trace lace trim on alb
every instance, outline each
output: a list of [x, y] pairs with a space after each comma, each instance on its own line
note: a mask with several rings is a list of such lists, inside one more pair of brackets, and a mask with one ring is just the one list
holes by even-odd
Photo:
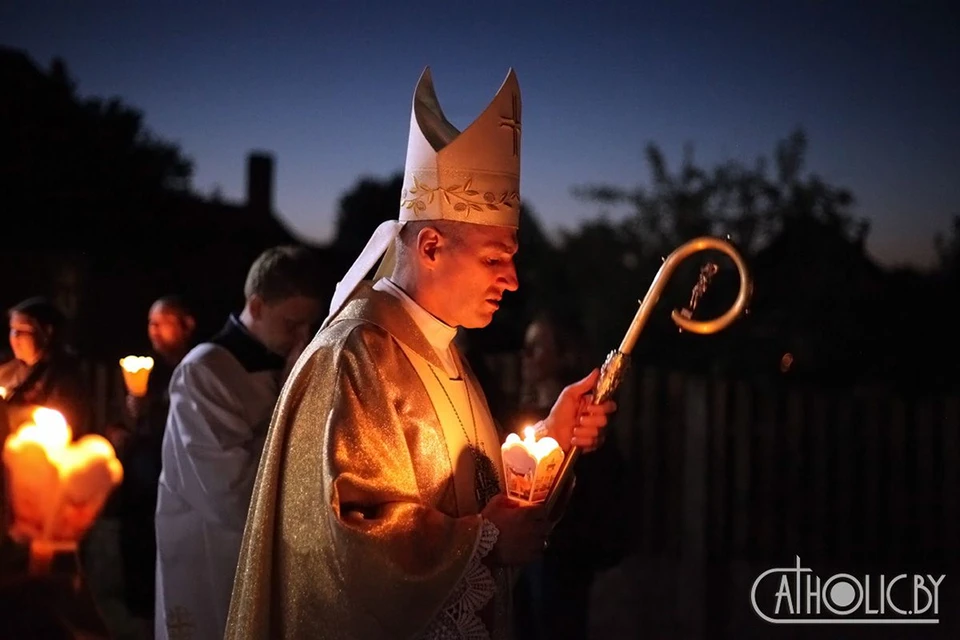
[[497, 542], [500, 530], [491, 522], [483, 518], [477, 543], [463, 576], [454, 589], [444, 606], [420, 637], [424, 640], [488, 640], [491, 635], [477, 614], [491, 599], [495, 595], [496, 587], [492, 573], [482, 562]]

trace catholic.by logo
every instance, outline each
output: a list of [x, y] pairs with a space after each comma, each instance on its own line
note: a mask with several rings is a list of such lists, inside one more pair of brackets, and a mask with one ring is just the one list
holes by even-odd
[[[765, 621], [776, 624], [813, 624], [817, 623], [868, 624], [939, 624], [939, 588], [946, 575], [935, 577], [928, 574], [868, 575], [856, 576], [842, 572], [825, 578], [815, 575], [812, 569], [803, 567], [798, 555], [795, 567], [774, 568], [764, 572], [754, 581], [751, 591], [751, 603], [756, 614]], [[758, 595], [763, 599], [763, 605], [758, 604]]]

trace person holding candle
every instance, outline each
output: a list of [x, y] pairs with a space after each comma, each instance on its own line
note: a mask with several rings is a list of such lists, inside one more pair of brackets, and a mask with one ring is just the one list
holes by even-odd
[[[383, 222], [337, 288], [327, 318], [284, 387], [270, 427], [249, 516], [231, 606], [226, 638], [276, 638], [503, 637], [510, 629], [510, 593], [513, 571], [541, 554], [554, 521], [539, 506], [514, 503], [505, 496], [500, 437], [476, 378], [453, 341], [459, 328], [479, 328], [490, 324], [503, 296], [519, 287], [514, 263], [519, 215], [520, 91], [512, 69], [489, 107], [462, 133], [445, 119], [426, 69], [415, 89], [399, 220]], [[567, 449], [574, 443], [589, 452], [597, 447], [614, 403], [590, 406], [586, 398], [599, 374], [596, 370], [561, 391], [551, 412], [538, 429]], [[372, 282], [363, 280], [381, 260]]]
[[5, 388], [4, 401], [12, 407], [43, 406], [61, 411], [77, 439], [90, 431], [89, 423], [91, 411], [79, 359], [69, 348], [65, 340], [66, 318], [54, 304], [44, 297], [33, 297], [20, 302], [9, 310], [9, 341], [14, 357], [0, 365], [0, 387]]
[[122, 563], [125, 603], [132, 616], [150, 629], [153, 625], [155, 596], [155, 572], [156, 560], [155, 519], [158, 485], [162, 464], [161, 451], [169, 404], [168, 386], [174, 370], [191, 348], [196, 324], [193, 313], [182, 298], [173, 294], [157, 299], [148, 310], [147, 335], [151, 345], [154, 365], [148, 376], [145, 395], [125, 394], [125, 406], [132, 429], [122, 432], [121, 458], [126, 473], [118, 494], [119, 544]]
[[157, 639], [180, 637], [187, 626], [196, 638], [222, 638], [250, 497], [267, 428], [283, 381], [320, 319], [324, 302], [329, 298], [320, 290], [323, 266], [313, 251], [304, 247], [281, 246], [265, 250], [251, 265], [244, 289], [245, 303], [242, 313], [230, 315], [224, 328], [215, 336], [192, 349], [174, 370], [169, 387], [169, 409], [162, 445], [162, 465], [157, 496], [156, 521], [157, 566], [154, 633]]

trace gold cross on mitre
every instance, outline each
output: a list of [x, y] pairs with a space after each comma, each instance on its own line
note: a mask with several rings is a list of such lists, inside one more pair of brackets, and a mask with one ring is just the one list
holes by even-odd
[[500, 126], [511, 129], [513, 145], [513, 155], [517, 156], [519, 152], [520, 136], [521, 132], [520, 111], [519, 97], [514, 92], [512, 95], [512, 116], [501, 116], [500, 121]]

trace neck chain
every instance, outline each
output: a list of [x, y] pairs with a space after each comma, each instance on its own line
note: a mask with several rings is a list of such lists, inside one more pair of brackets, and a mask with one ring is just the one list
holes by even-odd
[[474, 441], [471, 441], [470, 437], [452, 399], [435, 371], [433, 365], [428, 363], [428, 367], [447, 399], [456, 417], [468, 444], [474, 463], [474, 493], [478, 506], [482, 510], [491, 499], [500, 492], [499, 480], [498, 475], [491, 460], [486, 454], [479, 436], [475, 417], [473, 412], [471, 395], [469, 388], [469, 382], [463, 377], [474, 433]]
[[473, 413], [471, 395], [465, 379], [464, 380], [465, 388], [470, 415], [474, 431], [474, 441], [471, 440], [457, 409], [440, 378], [434, 370], [434, 366], [430, 363], [429, 369], [446, 397], [457, 419], [463, 433], [472, 450], [476, 447], [483, 449], [483, 445], [479, 438], [475, 417]]

